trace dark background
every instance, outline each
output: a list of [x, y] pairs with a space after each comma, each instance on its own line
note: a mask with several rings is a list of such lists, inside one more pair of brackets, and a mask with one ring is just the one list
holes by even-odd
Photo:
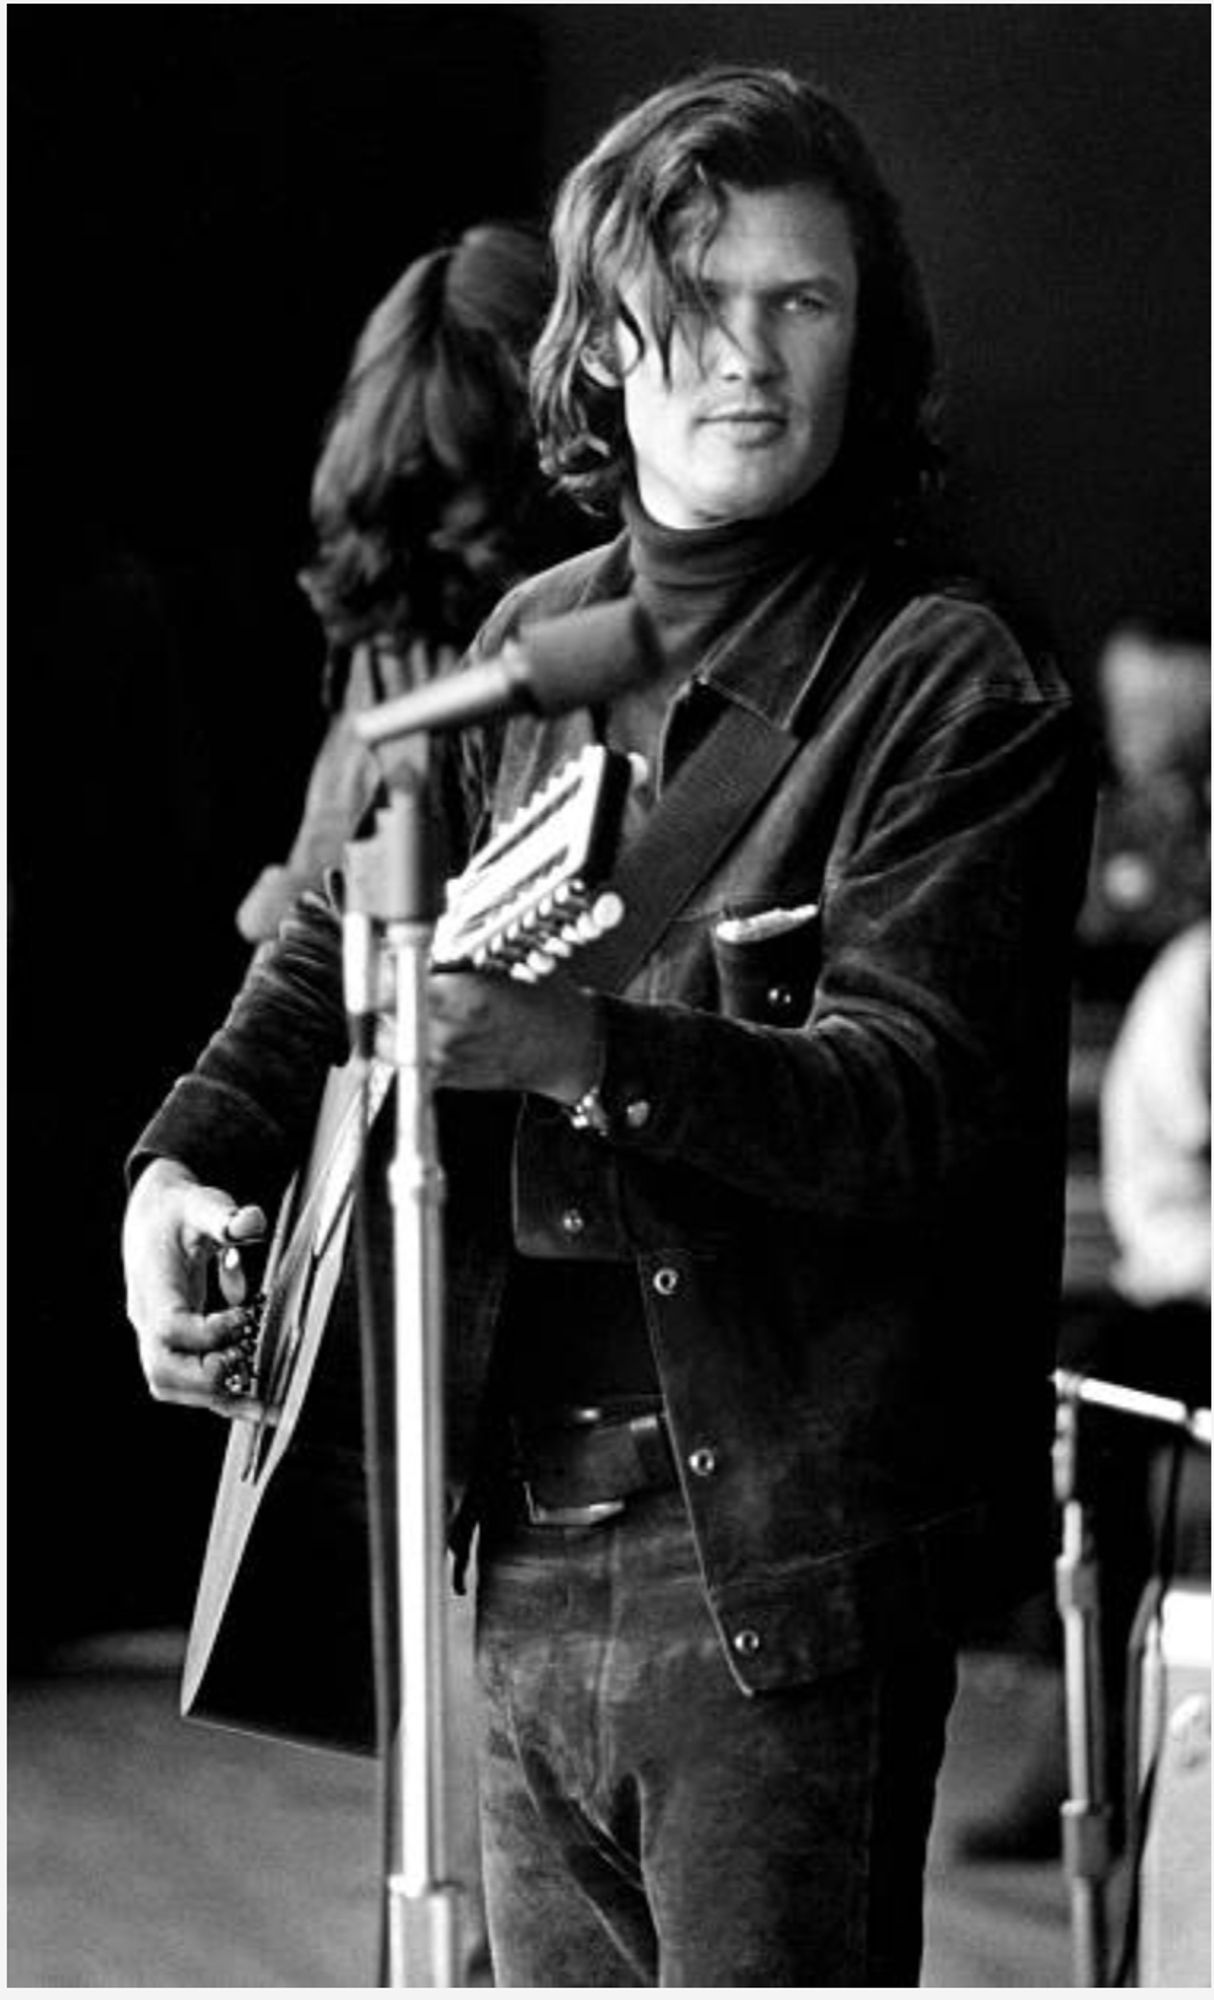
[[1208, 11], [1201, 6], [66, 7], [12, 10], [11, 58], [9, 882], [10, 888], [10, 1644], [22, 1652], [78, 1630], [180, 1618], [188, 1608], [222, 1440], [220, 1425], [148, 1401], [122, 1310], [118, 1254], [123, 1155], [161, 1093], [219, 1018], [246, 960], [232, 912], [260, 865], [284, 854], [318, 731], [319, 640], [293, 577], [306, 551], [307, 489], [322, 422], [365, 314], [407, 261], [443, 233], [489, 214], [541, 214], [560, 176], [625, 100], [711, 57], [786, 61], [815, 73], [857, 113], [897, 189], [930, 282], [946, 353], [956, 519], [983, 570], [1045, 627], [1081, 690], [1111, 623], [1135, 615], [1189, 636], [1208, 637]]

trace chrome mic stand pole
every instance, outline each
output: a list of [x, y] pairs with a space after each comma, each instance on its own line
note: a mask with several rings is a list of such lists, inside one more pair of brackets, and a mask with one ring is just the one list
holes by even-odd
[[424, 745], [419, 770], [394, 775], [390, 806], [379, 816], [384, 853], [385, 945], [395, 973], [394, 1067], [397, 1095], [396, 1148], [388, 1179], [393, 1212], [395, 1553], [400, 1705], [396, 1743], [391, 1852], [387, 1887], [388, 1985], [452, 1988], [458, 1980], [458, 1886], [450, 1879], [445, 1789], [447, 1768], [446, 1511], [443, 1394], [444, 1289], [441, 1227], [444, 1196], [428, 1070], [427, 985], [437, 893], [431, 863]]
[[1073, 1962], [1076, 1986], [1101, 1986], [1108, 1983], [1108, 1934], [1105, 1887], [1112, 1863], [1105, 1771], [1106, 1727], [1099, 1613], [1099, 1579], [1090, 1516], [1083, 1497], [1085, 1484], [1080, 1415], [1085, 1404], [1177, 1429], [1208, 1449], [1211, 1442], [1211, 1412], [1174, 1400], [1061, 1370], [1053, 1376], [1058, 1399], [1054, 1462], [1056, 1495], [1062, 1510], [1062, 1552], [1056, 1567], [1057, 1603], [1063, 1622], [1070, 1796], [1063, 1808], [1064, 1861], [1071, 1888]]
[[1069, 1785], [1069, 1795], [1062, 1809], [1064, 1867], [1070, 1887], [1074, 1981], [1078, 1987], [1103, 1986], [1108, 1947], [1106, 1885], [1112, 1862], [1105, 1765], [1106, 1723], [1100, 1636], [1099, 1576], [1081, 1461], [1080, 1399], [1059, 1376], [1054, 1457], [1055, 1492], [1062, 1514], [1062, 1551], [1056, 1565], [1056, 1600], [1063, 1626]]

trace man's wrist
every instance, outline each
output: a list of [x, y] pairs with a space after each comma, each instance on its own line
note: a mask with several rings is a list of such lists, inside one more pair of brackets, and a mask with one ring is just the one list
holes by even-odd
[[610, 1115], [603, 1101], [599, 1084], [594, 1084], [588, 1088], [576, 1102], [566, 1107], [567, 1118], [575, 1130], [592, 1132], [601, 1137], [609, 1137], [611, 1129]]
[[572, 1118], [588, 1100], [596, 1097], [602, 1083], [606, 1065], [606, 1040], [602, 1012], [596, 996], [586, 994], [585, 1035], [578, 1058], [570, 1067], [567, 1077], [562, 1080], [562, 1085], [551, 1094]]
[[145, 1196], [154, 1195], [162, 1188], [176, 1185], [197, 1184], [197, 1176], [179, 1160], [167, 1155], [147, 1154], [133, 1162], [130, 1174], [130, 1192], [132, 1196], [139, 1189], [143, 1189]]

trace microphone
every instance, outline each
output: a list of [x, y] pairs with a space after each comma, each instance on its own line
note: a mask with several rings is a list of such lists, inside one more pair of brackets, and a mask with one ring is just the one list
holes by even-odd
[[533, 623], [505, 645], [498, 657], [436, 680], [402, 696], [359, 713], [351, 719], [358, 738], [370, 747], [411, 733], [461, 730], [499, 712], [527, 712], [547, 716], [602, 702], [638, 683], [655, 677], [661, 663], [660, 647], [650, 619], [634, 599], [625, 599]]

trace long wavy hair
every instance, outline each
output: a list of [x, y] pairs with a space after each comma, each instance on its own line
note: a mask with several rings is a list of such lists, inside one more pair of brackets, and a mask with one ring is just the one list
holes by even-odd
[[641, 285], [650, 325], [666, 368], [677, 327], [706, 324], [712, 314], [699, 283], [703, 260], [724, 216], [730, 187], [749, 192], [808, 183], [837, 199], [850, 221], [859, 272], [858, 318], [845, 434], [830, 478], [842, 503], [864, 518], [905, 516], [931, 485], [940, 459], [931, 425], [937, 354], [926, 298], [896, 204], [853, 121], [817, 88], [779, 68], [717, 65], [659, 91], [620, 118], [561, 186], [551, 226], [557, 294], [531, 363], [532, 398], [543, 466], [584, 508], [611, 511], [633, 469], [615, 357], [615, 332], [621, 321], [640, 337], [622, 295]]
[[464, 645], [508, 583], [563, 553], [567, 533], [540, 469], [528, 398], [528, 361], [552, 298], [551, 266], [542, 233], [514, 223], [484, 223], [411, 263], [365, 324], [327, 429], [310, 496], [317, 553], [300, 578], [338, 654], [363, 637], [387, 634], [400, 641], [422, 634], [429, 645]]

